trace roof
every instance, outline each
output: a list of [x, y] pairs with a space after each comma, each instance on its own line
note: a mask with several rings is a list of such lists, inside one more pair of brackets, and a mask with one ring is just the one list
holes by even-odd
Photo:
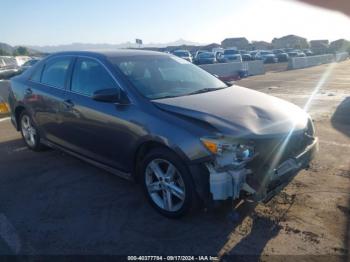
[[323, 40], [311, 40], [310, 43], [324, 43], [328, 44], [329, 42], [330, 41], [325, 39]]
[[54, 55], [79, 55], [100, 56], [104, 56], [109, 58], [118, 57], [132, 56], [141, 55], [143, 56], [148, 55], [167, 55], [165, 53], [154, 51], [138, 50], [134, 49], [118, 49], [114, 51], [100, 51], [96, 50], [88, 51], [70, 51], [58, 52], [51, 54]]
[[344, 39], [340, 39], [336, 40], [330, 43], [336, 43], [349, 42], [348, 40]]
[[290, 39], [301, 39], [305, 40], [307, 39], [296, 35], [287, 35], [285, 36], [284, 36], [280, 38], [275, 38], [271, 41], [281, 40]]
[[229, 41], [243, 41], [248, 42], [248, 40], [244, 37], [238, 37], [236, 38], [227, 38], [222, 41], [222, 42]]

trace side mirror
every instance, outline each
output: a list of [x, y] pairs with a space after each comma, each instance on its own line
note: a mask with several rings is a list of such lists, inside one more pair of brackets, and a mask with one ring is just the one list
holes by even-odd
[[93, 94], [92, 99], [98, 101], [111, 103], [120, 102], [121, 94], [121, 92], [119, 88], [110, 88], [108, 89], [104, 89], [96, 91]]

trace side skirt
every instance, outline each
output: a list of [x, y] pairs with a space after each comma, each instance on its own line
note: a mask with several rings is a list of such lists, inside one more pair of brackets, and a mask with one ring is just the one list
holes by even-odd
[[88, 163], [104, 170], [112, 174], [128, 180], [130, 181], [134, 181], [134, 178], [131, 173], [127, 173], [111, 167], [109, 166], [94, 160], [86, 157], [60, 146], [45, 139], [41, 139], [41, 142], [47, 146], [54, 149], [57, 149], [75, 157], [84, 161]]

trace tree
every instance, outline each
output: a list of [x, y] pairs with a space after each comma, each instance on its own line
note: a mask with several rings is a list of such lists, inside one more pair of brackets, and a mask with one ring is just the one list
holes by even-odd
[[0, 49], [0, 56], [9, 56], [10, 54], [4, 50], [2, 49]]
[[16, 48], [13, 53], [14, 56], [22, 56], [29, 55], [29, 52], [27, 48], [22, 46], [20, 46]]

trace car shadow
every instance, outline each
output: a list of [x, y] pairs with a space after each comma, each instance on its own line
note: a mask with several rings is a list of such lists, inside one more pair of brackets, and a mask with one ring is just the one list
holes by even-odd
[[[234, 210], [232, 205], [228, 205], [208, 211], [202, 209], [180, 219], [169, 219], [162, 216], [152, 209], [143, 196], [139, 185], [119, 178], [72, 157], [55, 150], [37, 153], [27, 149], [21, 139], [0, 143], [0, 254], [47, 254], [114, 255], [145, 255], [168, 254], [179, 255], [198, 254], [216, 255], [226, 247], [224, 254], [240, 254], [245, 252], [259, 256], [268, 241], [276, 235], [278, 228], [271, 231], [272, 221], [254, 215], [255, 203], [243, 202]], [[242, 238], [237, 244], [231, 245], [237, 229], [251, 215], [254, 222], [249, 234]]]
[[[347, 136], [350, 137], [350, 96], [344, 99], [339, 105], [332, 116], [331, 121], [332, 125], [334, 128], [342, 133]], [[348, 218], [348, 222], [346, 228], [345, 247], [347, 247], [347, 250], [344, 250], [345, 255], [344, 257], [344, 261], [349, 261], [350, 257], [350, 218], [350, 199], [349, 197], [348, 203], [348, 207], [339, 207], [344, 213]]]
[[246, 256], [247, 254], [258, 260], [264, 249], [267, 243], [276, 236], [277, 236], [282, 227], [280, 226], [274, 221], [265, 217], [254, 216], [251, 231], [248, 235], [241, 239], [233, 248], [229, 253], [233, 255], [238, 255]]
[[[344, 247], [346, 247], [344, 258], [344, 260], [342, 261], [346, 262], [350, 261], [350, 198], [349, 196], [348, 202], [348, 206], [342, 210], [348, 218], [348, 222], [346, 226], [346, 232], [345, 243]], [[350, 174], [350, 169], [349, 172], [348, 170], [349, 174]]]
[[334, 113], [331, 118], [331, 122], [334, 128], [337, 130], [350, 137], [350, 97], [346, 97], [340, 104], [336, 109]]

